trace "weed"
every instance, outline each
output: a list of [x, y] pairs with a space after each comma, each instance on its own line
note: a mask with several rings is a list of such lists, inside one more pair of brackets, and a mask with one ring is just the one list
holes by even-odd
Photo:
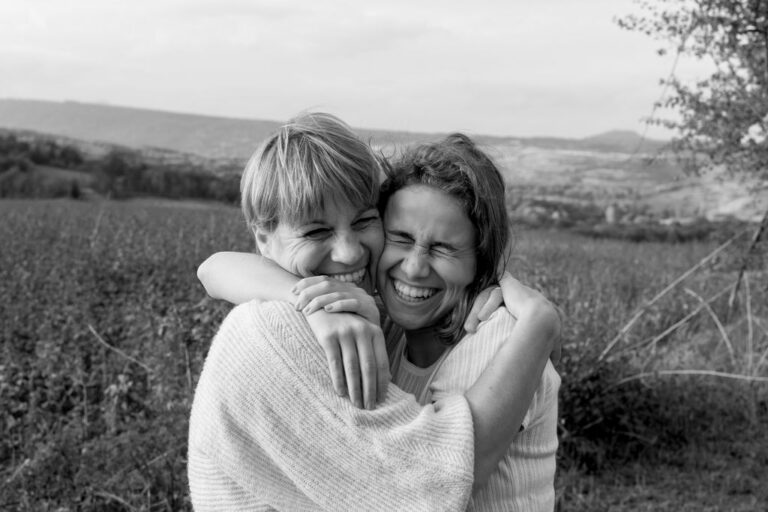
[[[196, 265], [217, 249], [251, 250], [251, 240], [236, 209], [212, 205], [196, 208], [186, 203], [35, 201], [0, 200], [0, 297], [4, 298], [0, 314], [0, 509], [37, 510], [190, 510], [185, 472], [187, 424], [194, 388], [211, 339], [229, 306], [207, 299], [195, 276]], [[766, 386], [698, 375], [663, 374], [688, 369], [766, 377], [767, 298], [764, 262], [752, 261], [741, 291], [739, 314], [727, 317], [727, 293], [708, 301], [732, 282], [736, 271], [713, 262], [650, 305], [646, 302], [714, 249], [716, 241], [679, 244], [594, 239], [556, 231], [521, 231], [509, 270], [556, 301], [566, 313], [564, 356], [558, 368], [562, 376], [558, 492], [559, 510], [706, 510], [707, 499], [721, 509], [750, 510], [767, 497], [759, 488], [760, 469], [765, 467]], [[643, 312], [610, 352], [611, 358], [599, 358], [609, 343], [641, 307]], [[690, 471], [724, 477], [717, 485], [696, 485]], [[712, 451], [712, 460], [693, 456], [696, 446]], [[664, 479], [682, 479], [698, 496]], [[707, 497], [707, 491], [727, 494]]]

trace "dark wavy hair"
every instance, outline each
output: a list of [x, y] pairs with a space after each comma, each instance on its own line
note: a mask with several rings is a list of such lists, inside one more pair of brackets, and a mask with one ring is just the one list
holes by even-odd
[[490, 157], [464, 134], [455, 133], [436, 143], [424, 144], [407, 151], [398, 159], [385, 168], [386, 178], [381, 187], [379, 199], [379, 210], [383, 213], [391, 197], [398, 191], [411, 185], [426, 185], [437, 188], [458, 200], [475, 229], [476, 272], [473, 280], [452, 312], [446, 316], [438, 327], [438, 335], [446, 345], [456, 344], [465, 334], [463, 326], [471, 305], [480, 291], [498, 282], [507, 262], [507, 248], [509, 240], [509, 225], [505, 201], [505, 187], [502, 175]]

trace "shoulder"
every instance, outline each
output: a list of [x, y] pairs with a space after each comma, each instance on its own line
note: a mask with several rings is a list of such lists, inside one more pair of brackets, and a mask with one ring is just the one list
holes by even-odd
[[278, 381], [285, 382], [299, 379], [304, 366], [323, 361], [322, 349], [315, 343], [310, 330], [302, 314], [298, 312], [287, 302], [270, 301], [261, 303], [251, 302], [235, 306], [223, 321], [210, 347], [196, 388], [193, 412], [218, 410], [222, 404], [228, 404], [225, 409], [238, 409], [232, 404], [252, 403]]
[[213, 340], [204, 364], [202, 379], [208, 374], [218, 375], [238, 373], [249, 374], [266, 364], [274, 363], [275, 358], [288, 359], [308, 348], [318, 348], [310, 329], [301, 313], [296, 311], [289, 303], [280, 301], [258, 302], [254, 301], [235, 306], [225, 318]]
[[504, 307], [501, 307], [492, 313], [488, 320], [481, 323], [475, 333], [465, 335], [458, 343], [454, 349], [463, 352], [474, 352], [477, 346], [481, 345], [495, 352], [501, 345], [504, 341], [505, 337], [514, 327], [516, 323], [515, 317]]
[[290, 325], [296, 323], [301, 323], [303, 315], [295, 310], [288, 302], [282, 301], [259, 301], [255, 300], [235, 306], [225, 318], [222, 324], [222, 329], [231, 329], [240, 326], [252, 326], [265, 323], [268, 325], [274, 325], [280, 323], [284, 323]]
[[504, 308], [498, 308], [487, 321], [483, 322], [477, 332], [465, 335], [451, 350], [436, 372], [432, 387], [434, 394], [438, 390], [454, 392], [467, 389], [478, 379], [487, 366], [491, 363], [515, 324], [515, 318]]
[[507, 332], [515, 326], [517, 320], [509, 311], [506, 307], [501, 306], [495, 310], [487, 320], [479, 324], [477, 332], [474, 336], [483, 337], [493, 336], [498, 334]]
[[302, 337], [310, 332], [303, 315], [287, 302], [281, 301], [252, 301], [235, 306], [225, 318], [214, 339], [214, 345], [220, 345], [219, 338], [252, 339], [256, 337], [269, 336]]

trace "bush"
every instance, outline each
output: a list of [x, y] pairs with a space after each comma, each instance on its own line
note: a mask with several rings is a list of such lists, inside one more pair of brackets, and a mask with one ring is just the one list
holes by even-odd
[[[34, 171], [17, 169], [13, 169], [0, 174], [0, 198], [46, 198], [73, 197], [73, 183], [71, 180], [49, 179]], [[79, 186], [75, 192], [79, 195]]]

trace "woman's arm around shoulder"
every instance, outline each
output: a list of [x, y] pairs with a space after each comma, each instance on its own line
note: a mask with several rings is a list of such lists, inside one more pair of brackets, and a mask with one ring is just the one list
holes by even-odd
[[[503, 341], [495, 355], [474, 384], [466, 391], [465, 396], [471, 408], [475, 430], [475, 486], [482, 486], [496, 466], [522, 425], [534, 394], [539, 385], [543, 370], [553, 351], [558, 350], [560, 333], [560, 316], [555, 307], [542, 295], [508, 276], [501, 282], [505, 305], [517, 319], [510, 331], [498, 332], [489, 332], [481, 325], [476, 336], [481, 344], [484, 336], [493, 335], [503, 336]], [[490, 324], [486, 329], [494, 327]]]
[[288, 272], [272, 261], [257, 254], [240, 252], [217, 252], [209, 257], [198, 267], [197, 276], [210, 297], [223, 300], [235, 304], [241, 304], [255, 299], [262, 300], [283, 300], [292, 302], [296, 299], [291, 292], [292, 287], [299, 282], [299, 278]]

